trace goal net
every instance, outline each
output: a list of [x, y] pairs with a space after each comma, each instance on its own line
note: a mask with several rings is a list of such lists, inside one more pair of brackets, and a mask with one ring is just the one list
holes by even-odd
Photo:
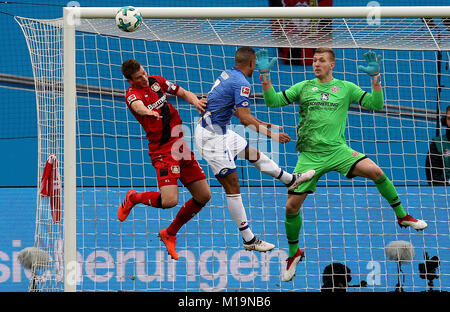
[[[431, 12], [419, 7], [388, 11], [375, 11], [356, 7], [307, 10], [299, 8], [223, 8], [206, 12], [201, 8], [140, 8], [145, 22], [136, 32], [124, 33], [116, 27], [114, 17], [118, 8], [65, 8], [66, 19], [44, 20], [16, 17], [26, 38], [33, 68], [38, 118], [38, 184], [50, 153], [58, 159], [62, 182], [62, 220], [54, 222], [50, 199], [37, 194], [35, 246], [49, 252], [51, 260], [48, 266], [39, 270], [30, 290], [55, 291], [321, 291], [325, 268], [333, 263], [340, 263], [350, 268], [353, 285], [366, 281], [367, 287], [351, 287], [348, 291], [378, 292], [395, 291], [398, 281], [406, 292], [429, 290], [428, 279], [418, 271], [426, 253], [441, 260], [433, 286], [435, 290], [450, 290], [449, 186], [428, 185], [425, 162], [432, 137], [446, 133], [439, 121], [449, 103], [450, 6]], [[204, 98], [220, 73], [234, 65], [234, 53], [239, 46], [251, 46], [256, 50], [264, 48], [279, 59], [270, 76], [276, 90], [283, 90], [300, 81], [315, 78], [306, 53], [320, 46], [333, 47], [336, 54], [335, 78], [350, 81], [370, 92], [370, 78], [357, 70], [364, 63], [363, 54], [370, 49], [382, 56], [382, 82], [385, 98], [384, 110], [372, 112], [354, 103], [349, 110], [346, 137], [350, 146], [375, 161], [393, 182], [407, 213], [428, 222], [428, 228], [423, 232], [399, 228], [393, 211], [370, 180], [361, 178], [348, 179], [336, 172], [329, 172], [320, 179], [316, 193], [308, 196], [301, 210], [303, 222], [299, 244], [307, 256], [298, 266], [295, 278], [289, 283], [280, 281], [289, 254], [284, 226], [287, 189], [277, 181], [259, 172], [248, 162], [237, 160], [242, 195], [252, 230], [263, 239], [276, 245], [272, 252], [262, 253], [244, 251], [239, 232], [227, 210], [225, 193], [196, 149], [193, 138], [198, 115], [194, 107], [174, 96], [168, 99], [177, 108], [183, 121], [184, 136], [206, 173], [213, 198], [177, 235], [178, 261], [171, 260], [156, 234], [169, 225], [181, 205], [190, 198], [189, 191], [180, 185], [179, 205], [169, 210], [137, 205], [124, 223], [117, 220], [117, 209], [131, 187], [139, 192], [157, 190], [156, 175], [150, 161], [145, 134], [124, 103], [124, 93], [128, 86], [120, 71], [121, 63], [130, 57], [139, 60], [149, 74], [159, 75]], [[233, 118], [233, 129], [291, 173], [298, 161], [295, 146], [298, 104], [270, 110], [264, 104], [260, 82], [256, 73], [249, 79], [252, 85], [251, 110], [258, 119], [282, 126], [294, 141], [281, 145], [242, 126]], [[391, 241], [409, 241], [414, 247], [415, 257], [400, 266], [386, 257], [385, 248]], [[291, 58], [285, 58], [286, 49], [291, 52]]]

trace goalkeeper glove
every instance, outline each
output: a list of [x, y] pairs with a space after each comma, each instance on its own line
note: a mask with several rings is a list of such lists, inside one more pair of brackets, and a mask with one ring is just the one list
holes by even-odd
[[368, 66], [364, 66], [360, 65], [358, 67], [360, 71], [364, 72], [370, 76], [372, 80], [378, 80], [380, 73], [380, 68], [381, 56], [379, 55], [377, 56], [373, 51], [369, 51], [363, 55]]
[[269, 61], [268, 51], [264, 49], [262, 49], [256, 52], [257, 61], [256, 59], [256, 69], [259, 71], [260, 75], [260, 79], [263, 83], [267, 83], [270, 72], [277, 59], [278, 58], [274, 57]]

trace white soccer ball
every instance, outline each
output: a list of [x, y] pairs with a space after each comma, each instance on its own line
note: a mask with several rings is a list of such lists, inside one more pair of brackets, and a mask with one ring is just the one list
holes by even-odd
[[123, 31], [128, 32], [132, 32], [139, 28], [143, 21], [141, 13], [135, 8], [131, 6], [125, 6], [118, 11], [115, 18], [116, 22], [116, 25]]

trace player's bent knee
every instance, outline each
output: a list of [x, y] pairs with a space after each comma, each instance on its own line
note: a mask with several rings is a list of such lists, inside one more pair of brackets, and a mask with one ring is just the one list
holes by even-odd
[[211, 193], [210, 188], [206, 180], [206, 179], [202, 180], [201, 180], [193, 182], [187, 186], [194, 200], [200, 204], [204, 205], [208, 203], [212, 197]]
[[178, 204], [178, 198], [166, 198], [168, 199], [162, 198], [162, 200], [161, 204], [163, 209], [173, 208], [174, 207]]
[[209, 189], [208, 187], [208, 189], [199, 194], [196, 194], [196, 196], [194, 198], [197, 202], [203, 205], [205, 205], [210, 201], [211, 197], [211, 193]]
[[288, 199], [286, 203], [286, 213], [289, 214], [293, 214], [297, 213], [300, 209], [307, 195], [307, 193], [303, 193], [305, 194], [297, 195], [288, 195]]
[[218, 181], [219, 181], [225, 190], [226, 194], [239, 194], [240, 190], [239, 179], [236, 171], [234, 171], [224, 176], [220, 176], [222, 177], [217, 176]]
[[359, 176], [371, 179], [372, 180], [376, 180], [381, 177], [384, 173], [380, 167], [378, 165], [368, 158], [365, 158], [358, 163], [351, 173], [355, 176]]
[[370, 171], [371, 178], [372, 180], [376, 180], [380, 178], [384, 173], [380, 167], [376, 165], [374, 167], [373, 165]]
[[286, 213], [289, 214], [293, 214], [297, 213], [300, 209], [300, 206], [299, 205], [295, 205], [287, 203], [286, 206]]

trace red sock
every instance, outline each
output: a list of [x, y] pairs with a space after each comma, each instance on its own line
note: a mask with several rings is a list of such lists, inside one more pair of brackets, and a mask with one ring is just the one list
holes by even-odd
[[161, 208], [161, 201], [160, 196], [162, 195], [158, 192], [154, 191], [149, 191], [151, 192], [146, 192], [133, 194], [130, 198], [131, 201], [135, 204], [141, 203], [142, 204], [148, 205], [154, 207]]
[[192, 198], [191, 198], [181, 207], [175, 218], [168, 228], [167, 229], [168, 233], [174, 235], [178, 232], [180, 228], [196, 215], [203, 207], [204, 205], [201, 204], [197, 202]]

